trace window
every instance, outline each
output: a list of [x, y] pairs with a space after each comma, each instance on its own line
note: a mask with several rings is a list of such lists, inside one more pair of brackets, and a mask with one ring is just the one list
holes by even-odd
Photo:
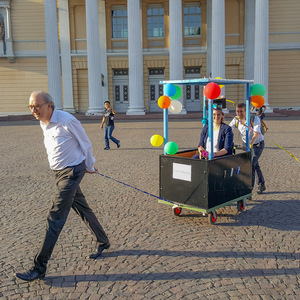
[[128, 69], [115, 69], [113, 70], [114, 76], [128, 76], [129, 72], [128, 73]]
[[184, 9], [184, 36], [189, 36], [200, 35], [201, 33], [201, 9], [200, 4], [190, 4], [189, 6], [185, 6]]
[[160, 75], [164, 75], [164, 68], [149, 68], [148, 72], [150, 76]]
[[111, 12], [112, 18], [112, 38], [128, 38], [128, 33], [127, 14], [127, 9], [118, 7], [119, 8], [113, 8]]
[[147, 36], [151, 38], [152, 37], [164, 37], [164, 9], [161, 7], [154, 6], [156, 7], [149, 7], [147, 10]]
[[164, 68], [149, 68], [148, 70], [149, 78], [149, 82], [152, 82], [149, 84], [150, 94], [150, 101], [156, 101], [159, 97], [163, 95], [163, 85], [158, 83], [160, 80], [164, 80]]
[[[198, 85], [186, 85], [185, 88], [185, 99], [188, 100], [194, 101], [196, 100], [200, 100], [200, 86]], [[199, 66], [196, 66], [192, 67], [185, 67], [185, 79], [196, 78], [200, 78], [201, 76], [201, 67]]]
[[16, 61], [14, 60], [13, 43], [11, 33], [11, 19], [10, 12], [11, 14], [10, 6], [10, 2], [12, 1], [6, 0], [0, 0], [0, 57], [6, 57], [10, 63]]

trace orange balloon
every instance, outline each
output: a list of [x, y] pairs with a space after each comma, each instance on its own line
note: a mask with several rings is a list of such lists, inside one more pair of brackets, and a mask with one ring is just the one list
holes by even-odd
[[170, 106], [171, 102], [171, 101], [170, 97], [164, 95], [160, 97], [159, 98], [157, 102], [158, 106], [163, 109], [168, 108]]
[[251, 97], [251, 102], [254, 107], [259, 108], [263, 106], [265, 102], [264, 98], [262, 96], [258, 95], [255, 95]]

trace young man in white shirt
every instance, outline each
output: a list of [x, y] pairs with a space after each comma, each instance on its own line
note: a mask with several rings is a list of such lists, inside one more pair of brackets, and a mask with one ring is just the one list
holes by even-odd
[[79, 121], [69, 113], [55, 109], [54, 103], [51, 97], [47, 92], [37, 91], [31, 94], [29, 101], [29, 108], [36, 119], [40, 121], [40, 125], [43, 131], [44, 137], [44, 142], [48, 157], [49, 164], [55, 175], [57, 191], [47, 218], [46, 234], [43, 243], [34, 260], [34, 267], [27, 272], [23, 273], [16, 273], [17, 278], [27, 281], [31, 281], [42, 278], [45, 276], [48, 261], [61, 231], [66, 221], [71, 207], [80, 216], [96, 237], [98, 245], [97, 252], [89, 257], [94, 259], [101, 255], [102, 251], [110, 247], [109, 239], [88, 204], [79, 186], [80, 182], [86, 173], [95, 173], [98, 171], [94, 167], [95, 159], [93, 155], [92, 146], [90, 141]]
[[[249, 138], [250, 144], [254, 154], [252, 161], [252, 188], [254, 187], [255, 179], [255, 173], [257, 173], [258, 179], [258, 184], [257, 193], [260, 194], [266, 190], [264, 177], [260, 168], [258, 161], [263, 151], [264, 147], [264, 138], [260, 130], [261, 124], [259, 117], [255, 116], [253, 121], [251, 125], [250, 123], [251, 128], [249, 131]], [[246, 143], [246, 132], [247, 134], [246, 127], [246, 103], [239, 103], [236, 107], [236, 117], [231, 121], [229, 125], [233, 129], [237, 128], [241, 135], [243, 142]]]

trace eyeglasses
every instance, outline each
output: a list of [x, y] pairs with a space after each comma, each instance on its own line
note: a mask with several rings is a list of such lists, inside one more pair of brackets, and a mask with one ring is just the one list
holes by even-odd
[[48, 104], [46, 103], [42, 103], [44, 104], [30, 105], [28, 106], [29, 110], [34, 111], [32, 110], [36, 110], [39, 111], [41, 107], [45, 104]]

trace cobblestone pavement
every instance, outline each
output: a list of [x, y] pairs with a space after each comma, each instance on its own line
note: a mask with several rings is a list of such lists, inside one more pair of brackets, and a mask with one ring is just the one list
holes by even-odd
[[[36, 121], [0, 123], [1, 154], [0, 201], [0, 244], [0, 299], [172, 299], [300, 299], [300, 265], [299, 176], [300, 164], [283, 150], [276, 147], [273, 143], [280, 145], [300, 159], [299, 132], [300, 120], [267, 120], [269, 130], [266, 136], [266, 147], [260, 161], [266, 179], [267, 191], [262, 195], [253, 194], [253, 200], [248, 202], [244, 212], [237, 214], [236, 205], [224, 207], [218, 211], [218, 219], [216, 225], [209, 225], [207, 218], [192, 210], [185, 210], [180, 217], [173, 216], [171, 206], [159, 204], [156, 198], [101, 176], [87, 174], [81, 185], [87, 199], [109, 236], [112, 246], [99, 260], [88, 260], [89, 254], [95, 250], [95, 241], [83, 223], [72, 210], [55, 247], [45, 279], [28, 283], [15, 278], [14, 273], [29, 269], [44, 235], [46, 215], [51, 204], [54, 188], [54, 176], [49, 169], [42, 138], [42, 132]], [[153, 148], [148, 139], [154, 134], [162, 134], [162, 121], [149, 120], [144, 122], [117, 122], [114, 135], [121, 140], [121, 149], [111, 144], [111, 151], [103, 151], [104, 139], [98, 123], [88, 122], [83, 125], [91, 139], [99, 172], [155, 195], [159, 195], [159, 157], [163, 148]], [[181, 120], [169, 122], [169, 139], [178, 143], [180, 149], [193, 148], [198, 145], [201, 122]]]

